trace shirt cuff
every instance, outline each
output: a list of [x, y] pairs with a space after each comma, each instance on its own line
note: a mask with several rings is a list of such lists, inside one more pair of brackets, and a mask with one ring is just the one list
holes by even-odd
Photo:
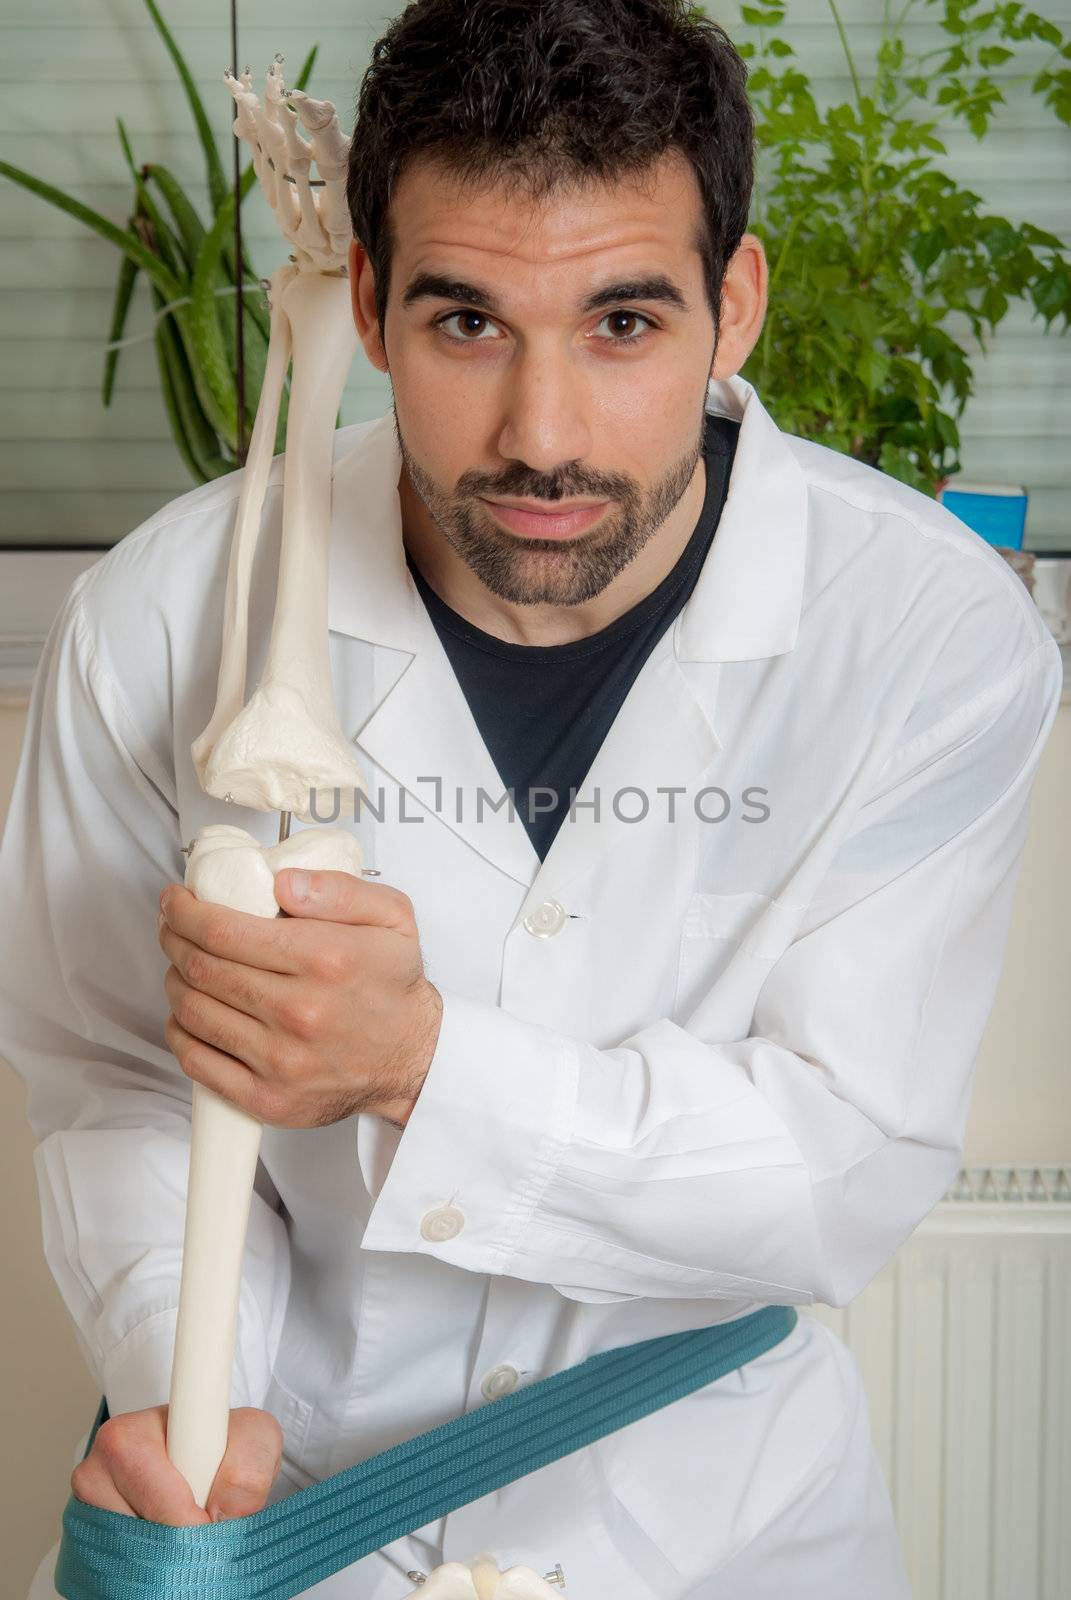
[[503, 1273], [569, 1143], [577, 1109], [579, 1063], [566, 1040], [543, 1026], [517, 1019], [496, 1006], [440, 987], [443, 1007], [438, 1040], [425, 1080], [377, 1193], [366, 1171], [363, 1176], [376, 1197], [362, 1240], [363, 1249], [427, 1254], [476, 1273]]

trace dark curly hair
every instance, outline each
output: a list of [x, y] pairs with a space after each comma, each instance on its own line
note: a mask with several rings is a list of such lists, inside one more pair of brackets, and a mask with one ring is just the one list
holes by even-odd
[[354, 233], [372, 262], [379, 327], [384, 328], [393, 245], [389, 201], [404, 169], [417, 154], [433, 160], [462, 184], [500, 184], [537, 202], [562, 184], [641, 176], [671, 146], [690, 161], [699, 184], [705, 225], [695, 243], [703, 263], [706, 291], [717, 330], [724, 273], [747, 225], [754, 174], [754, 124], [746, 91], [747, 67], [720, 25], [695, 12], [682, 0], [412, 0], [378, 39], [359, 89], [347, 176], [347, 197]]

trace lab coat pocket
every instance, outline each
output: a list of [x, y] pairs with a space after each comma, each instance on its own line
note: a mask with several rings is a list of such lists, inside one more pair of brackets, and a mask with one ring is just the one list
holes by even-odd
[[691, 1585], [717, 1572], [775, 1520], [815, 1468], [860, 1403], [861, 1379], [853, 1358], [816, 1319], [801, 1312], [794, 1330], [772, 1349], [708, 1385], [598, 1441], [595, 1447], [606, 1487], [670, 1567]]
[[682, 1024], [702, 1006], [703, 1027], [722, 1039], [747, 1036], [757, 996], [771, 965], [789, 945], [805, 908], [788, 904], [756, 891], [721, 893], [693, 892], [685, 910], [679, 953], [674, 1019]]

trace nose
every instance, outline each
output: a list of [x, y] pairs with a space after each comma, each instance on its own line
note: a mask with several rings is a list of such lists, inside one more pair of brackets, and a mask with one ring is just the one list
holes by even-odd
[[[590, 421], [592, 398], [587, 381], [568, 354], [558, 348], [537, 351], [530, 347], [522, 351], [511, 361], [505, 379], [507, 388], [503, 404], [504, 418], [499, 434], [498, 449], [503, 458], [523, 461], [531, 470], [549, 473], [566, 463], [586, 461], [593, 445]], [[565, 491], [565, 499], [592, 498], [589, 492], [576, 486]]]

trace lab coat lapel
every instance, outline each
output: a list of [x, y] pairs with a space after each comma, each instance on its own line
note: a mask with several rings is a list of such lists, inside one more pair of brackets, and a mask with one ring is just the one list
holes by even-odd
[[[359, 428], [354, 448], [335, 465], [329, 627], [404, 654], [387, 693], [360, 728], [347, 730], [361, 749], [425, 808], [469, 843], [475, 852], [529, 890], [520, 915], [581, 873], [591, 871], [614, 846], [661, 819], [659, 788], [693, 785], [721, 747], [712, 719], [718, 671], [700, 664], [776, 655], [794, 648], [799, 626], [806, 547], [806, 486], [795, 454], [746, 381], [737, 377], [710, 382], [706, 406], [742, 421], [728, 496], [715, 538], [690, 599], [645, 662], [579, 788], [572, 817], [566, 813], [542, 865], [518, 813], [500, 801], [504, 786], [406, 565], [397, 485], [402, 463], [391, 412]], [[646, 798], [650, 813], [644, 821], [634, 821]]]
[[355, 745], [407, 792], [406, 814], [414, 818], [422, 808], [463, 838], [479, 855], [527, 888], [540, 863], [520, 816], [505, 804], [495, 810], [505, 788], [406, 564], [397, 487], [401, 462], [391, 412], [362, 428], [354, 449], [336, 465], [333, 485], [329, 628], [400, 653], [390, 673], [393, 683], [361, 728], [347, 729]]

